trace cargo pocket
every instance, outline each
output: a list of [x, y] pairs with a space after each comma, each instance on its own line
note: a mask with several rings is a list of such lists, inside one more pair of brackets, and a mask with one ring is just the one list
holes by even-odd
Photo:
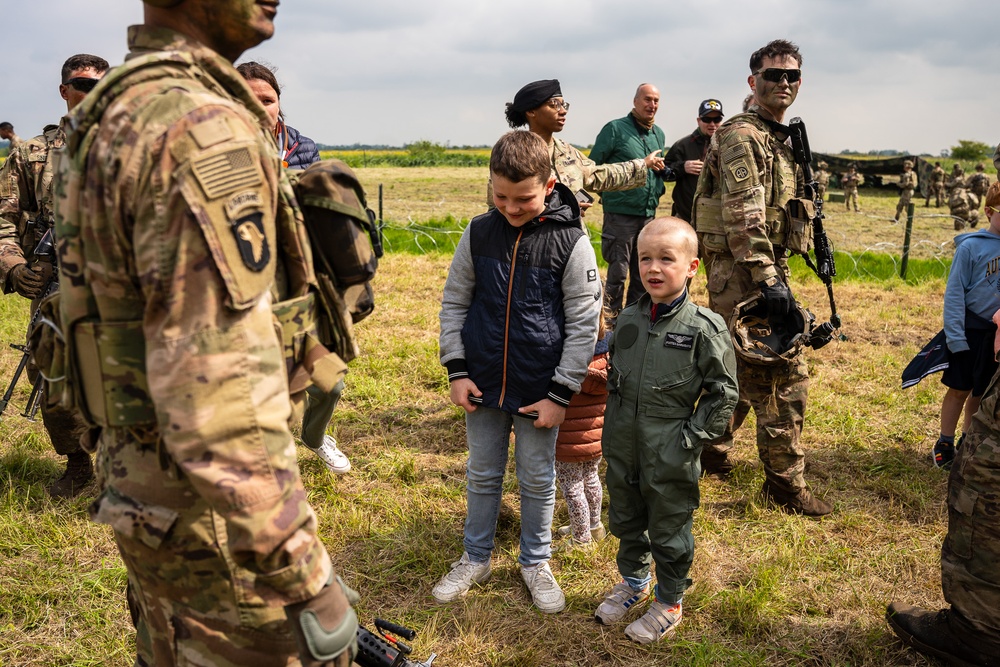
[[72, 392], [67, 391], [66, 364], [67, 348], [64, 335], [59, 326], [60, 294], [56, 292], [40, 302], [31, 329], [28, 333], [28, 347], [31, 352], [31, 361], [44, 379], [46, 385], [45, 398], [47, 408], [53, 408], [60, 405], [71, 411], [76, 407]]
[[954, 554], [963, 559], [969, 559], [973, 556], [974, 526], [975, 509], [979, 501], [979, 494], [976, 490], [958, 485], [950, 485], [948, 496], [948, 504], [950, 511], [950, 523], [947, 538], [947, 546]]
[[786, 219], [788, 227], [785, 236], [785, 247], [793, 253], [804, 254], [808, 252], [812, 239], [812, 219], [815, 213], [815, 204], [807, 199], [790, 199], [786, 206]]
[[723, 292], [733, 274], [735, 262], [732, 258], [723, 256], [717, 256], [712, 260], [707, 279], [707, 288], [710, 293], [715, 294], [719, 294]]
[[155, 550], [160, 547], [180, 515], [175, 511], [161, 506], [147, 505], [120, 493], [109, 485], [89, 509], [90, 517], [94, 522], [111, 526], [116, 533], [128, 539], [138, 541]]

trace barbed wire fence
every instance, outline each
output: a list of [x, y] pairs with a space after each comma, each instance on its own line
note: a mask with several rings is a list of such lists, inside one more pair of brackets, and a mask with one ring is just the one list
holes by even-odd
[[[899, 278], [905, 251], [906, 216], [897, 221], [889, 216], [876, 214], [854, 214], [855, 223], [859, 215], [867, 221], [867, 229], [841, 229], [828, 223], [826, 229], [837, 255], [838, 278], [880, 282]], [[974, 229], [955, 230], [956, 223], [965, 224], [962, 219], [945, 212], [920, 212], [913, 215], [912, 233], [908, 250], [909, 280], [946, 277], [954, 251], [954, 236]], [[446, 215], [445, 219], [421, 220], [409, 212], [403, 221], [391, 216], [384, 217], [379, 222], [387, 252], [453, 253], [470, 219]], [[591, 237], [599, 254], [600, 229], [591, 223], [589, 227]]]

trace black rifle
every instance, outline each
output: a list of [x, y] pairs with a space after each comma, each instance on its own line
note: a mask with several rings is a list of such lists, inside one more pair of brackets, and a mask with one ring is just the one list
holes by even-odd
[[363, 627], [359, 626], [357, 631], [358, 653], [354, 662], [362, 667], [431, 667], [437, 655], [432, 653], [426, 662], [415, 662], [408, 659], [412, 651], [411, 647], [399, 640], [389, 636], [389, 632], [412, 641], [416, 636], [416, 632], [402, 626], [379, 619], [375, 619], [375, 626], [378, 634], [372, 633]]
[[[50, 295], [58, 286], [58, 274], [55, 268], [55, 250], [52, 230], [50, 228], [42, 237], [35, 249], [34, 254], [36, 258], [51, 265], [51, 269], [48, 279], [43, 288], [40, 300]], [[22, 352], [22, 357], [9, 384], [0, 401], [0, 416], [10, 401], [17, 383], [24, 372], [30, 360], [31, 350], [28, 345], [10, 343], [11, 347]], [[35, 380], [22, 416], [34, 421], [41, 404], [44, 376], [39, 372]], [[29, 334], [40, 315], [40, 307], [32, 316], [28, 325]]]
[[812, 329], [809, 345], [817, 350], [832, 340], [834, 332], [840, 328], [841, 320], [837, 311], [833, 291], [833, 278], [836, 274], [834, 251], [823, 225], [823, 200], [819, 193], [811, 167], [812, 156], [804, 123], [800, 117], [794, 117], [789, 124], [790, 135], [795, 162], [802, 168], [804, 180], [805, 196], [814, 202], [815, 212], [813, 219], [813, 247], [816, 260], [814, 264], [807, 251], [803, 256], [806, 263], [816, 274], [826, 286], [831, 310], [830, 320]]

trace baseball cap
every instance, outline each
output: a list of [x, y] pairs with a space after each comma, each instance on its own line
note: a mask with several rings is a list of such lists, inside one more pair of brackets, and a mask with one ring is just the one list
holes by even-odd
[[699, 118], [711, 113], [716, 112], [723, 116], [723, 108], [721, 102], [715, 99], [707, 99], [700, 103], [698, 113]]

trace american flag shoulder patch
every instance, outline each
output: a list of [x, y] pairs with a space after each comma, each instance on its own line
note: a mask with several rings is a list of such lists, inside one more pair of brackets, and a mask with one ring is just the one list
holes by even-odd
[[240, 147], [224, 151], [216, 152], [197, 159], [192, 162], [192, 169], [199, 183], [209, 199], [216, 199], [238, 190], [257, 185], [262, 182], [259, 166], [249, 148]]

